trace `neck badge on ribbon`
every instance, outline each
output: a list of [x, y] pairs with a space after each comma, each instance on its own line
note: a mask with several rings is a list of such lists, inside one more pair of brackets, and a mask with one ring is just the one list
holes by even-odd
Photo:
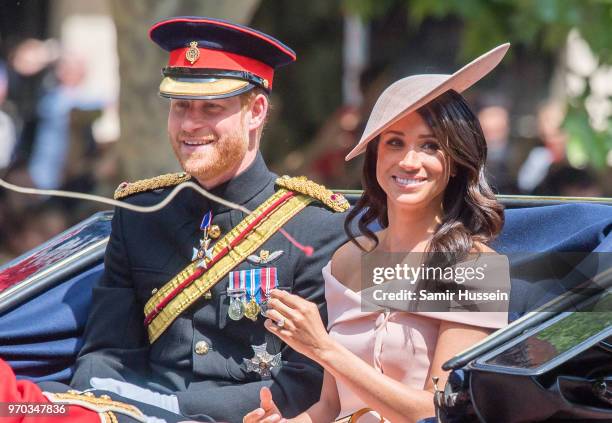
[[282, 365], [281, 357], [281, 353], [279, 353], [272, 355], [267, 352], [267, 343], [257, 346], [252, 346], [255, 355], [250, 359], [243, 358], [248, 372], [255, 372], [259, 374], [262, 379], [269, 379], [271, 376], [271, 370]]

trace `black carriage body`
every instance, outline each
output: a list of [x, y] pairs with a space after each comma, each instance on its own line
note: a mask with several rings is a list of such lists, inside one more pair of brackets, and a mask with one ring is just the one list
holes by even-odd
[[[612, 200], [500, 196], [507, 210], [504, 231], [492, 248], [518, 262], [539, 254], [539, 261], [548, 254], [571, 253], [580, 257], [557, 256], [556, 260], [569, 260], [572, 267], [578, 262], [596, 260], [603, 276], [598, 276], [597, 286], [589, 285], [587, 290], [576, 290], [576, 283], [568, 287], [557, 281], [530, 283], [513, 280], [509, 318], [511, 325], [493, 334], [481, 343], [446, 363], [446, 369], [452, 369], [447, 385], [436, 394], [437, 418], [445, 422], [589, 421], [612, 421], [612, 300], [610, 295], [609, 256], [612, 249]], [[91, 298], [91, 289], [103, 271], [103, 259], [113, 212], [102, 212], [59, 235], [36, 249], [0, 267], [0, 356], [11, 364], [18, 376], [36, 381], [54, 380], [65, 381], [70, 379], [74, 360], [79, 350]], [[353, 205], [360, 192], [343, 192]], [[547, 312], [531, 312], [549, 303]], [[550, 300], [557, 301], [551, 309]], [[592, 282], [593, 274], [586, 278]]]

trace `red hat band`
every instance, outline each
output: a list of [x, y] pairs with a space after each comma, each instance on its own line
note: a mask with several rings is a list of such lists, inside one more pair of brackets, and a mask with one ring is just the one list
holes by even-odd
[[268, 84], [267, 89], [271, 89], [274, 73], [274, 69], [264, 63], [249, 57], [223, 51], [198, 47], [193, 45], [189, 47], [179, 48], [171, 51], [168, 63], [168, 67], [176, 67], [198, 69], [221, 69], [235, 71], [245, 71], [253, 74], [263, 79]]

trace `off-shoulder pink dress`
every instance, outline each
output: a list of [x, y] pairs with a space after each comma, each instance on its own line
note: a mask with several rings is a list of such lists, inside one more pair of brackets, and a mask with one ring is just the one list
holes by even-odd
[[[360, 294], [346, 287], [331, 275], [331, 261], [323, 269], [330, 335], [341, 344], [382, 373], [411, 387], [424, 390], [437, 341], [439, 327], [442, 320], [457, 322], [486, 328], [497, 329], [507, 325], [507, 312], [422, 312], [414, 313], [401, 311], [381, 312], [362, 312]], [[337, 386], [341, 407], [340, 418], [349, 415], [367, 406], [343, 382], [337, 381]], [[358, 419], [359, 423], [379, 422], [378, 413], [371, 412]]]

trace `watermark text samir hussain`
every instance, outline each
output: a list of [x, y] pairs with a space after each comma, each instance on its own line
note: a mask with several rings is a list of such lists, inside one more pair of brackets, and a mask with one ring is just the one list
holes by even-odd
[[390, 309], [412, 311], [507, 311], [509, 303], [510, 281], [508, 257], [498, 254], [480, 254], [460, 260], [441, 256], [426, 261], [422, 255], [410, 253], [401, 254], [391, 253], [367, 254], [362, 261], [362, 307], [366, 312], [375, 309]]
[[497, 288], [494, 292], [487, 292], [473, 291], [469, 289], [461, 289], [454, 291], [447, 290], [444, 292], [430, 292], [424, 289], [416, 291], [405, 289], [397, 291], [389, 291], [385, 289], [376, 289], [372, 291], [372, 296], [375, 301], [416, 301], [417, 299], [423, 301], [454, 301], [463, 302], [470, 301], [474, 302], [491, 301], [509, 301], [509, 294]]

